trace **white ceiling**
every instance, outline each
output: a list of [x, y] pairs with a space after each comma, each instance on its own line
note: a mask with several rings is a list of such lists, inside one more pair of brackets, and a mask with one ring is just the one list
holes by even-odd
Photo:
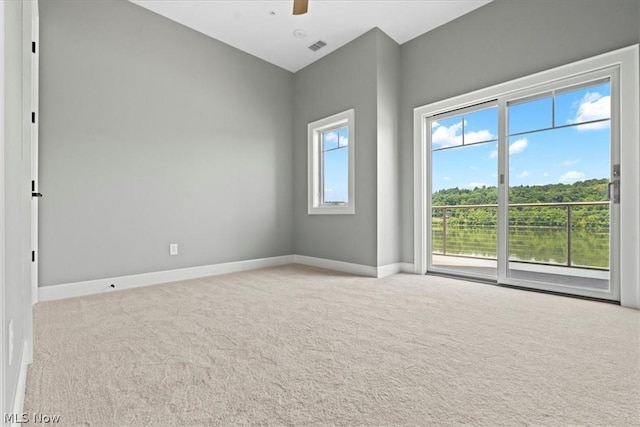
[[[378, 27], [398, 43], [402, 44], [441, 25], [490, 2], [492, 0], [309, 0], [309, 11], [306, 15], [292, 16], [292, 0], [129, 0], [134, 3], [278, 66], [293, 72], [297, 71], [353, 40], [373, 28]], [[325, 41], [328, 45], [315, 53], [307, 48], [319, 40]], [[306, 31], [306, 38], [297, 38], [292, 34], [297, 28]]]

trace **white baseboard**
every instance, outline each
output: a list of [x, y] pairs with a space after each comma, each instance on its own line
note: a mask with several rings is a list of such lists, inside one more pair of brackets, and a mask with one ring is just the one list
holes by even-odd
[[401, 272], [413, 273], [413, 264], [405, 263], [398, 263], [377, 267], [363, 265], [300, 255], [288, 255], [275, 257], [234, 262], [133, 275], [108, 278], [42, 287], [38, 288], [38, 301], [49, 301], [87, 295], [146, 286], [164, 283], [238, 272], [295, 263], [333, 270], [361, 276], [383, 278]]
[[382, 278], [390, 276], [391, 276], [398, 273], [402, 271], [402, 269], [400, 263], [393, 263], [395, 264], [390, 264], [382, 266], [377, 267], [377, 276], [375, 277]]
[[[28, 344], [26, 340], [23, 340], [23, 344], [22, 351], [20, 359], [20, 369], [15, 394], [12, 410], [13, 410], [13, 414], [21, 415], [23, 413], [25, 392], [26, 392], [26, 385], [27, 373], [28, 365], [26, 356], [27, 354]], [[11, 427], [22, 425], [15, 422], [10, 423]]]
[[299, 264], [328, 269], [342, 272], [350, 274], [371, 277], [378, 277], [378, 271], [377, 267], [332, 260], [301, 255], [294, 255], [294, 262]]
[[406, 273], [414, 273], [414, 268], [413, 264], [409, 263], [393, 263], [395, 264], [390, 264], [383, 266], [379, 266], [377, 269], [377, 277], [382, 278], [390, 276], [401, 272]]
[[294, 262], [300, 264], [306, 265], [338, 271], [356, 275], [379, 278], [387, 277], [401, 272], [410, 273], [414, 273], [414, 265], [411, 263], [395, 263], [377, 267], [319, 258], [300, 255], [294, 255]]
[[[250, 260], [179, 269], [94, 280], [42, 287], [38, 288], [38, 300], [42, 302], [80, 296], [139, 287], [184, 280], [256, 269], [294, 263], [294, 255], [276, 257]], [[112, 283], [116, 287], [111, 287]]]

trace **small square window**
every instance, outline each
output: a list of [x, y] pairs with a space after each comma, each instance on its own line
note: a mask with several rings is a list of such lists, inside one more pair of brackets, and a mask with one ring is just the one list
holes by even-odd
[[354, 185], [354, 109], [346, 111], [309, 124], [308, 128], [309, 170], [309, 195], [308, 214], [355, 214]]

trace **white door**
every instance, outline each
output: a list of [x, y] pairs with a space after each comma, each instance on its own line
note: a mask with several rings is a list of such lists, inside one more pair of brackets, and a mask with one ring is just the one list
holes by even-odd
[[38, 140], [39, 104], [39, 22], [38, 1], [31, 2], [32, 8], [32, 37], [31, 74], [32, 78], [31, 85], [32, 89], [31, 96], [32, 125], [31, 140], [31, 189], [32, 193], [31, 204], [31, 234], [32, 262], [31, 266], [32, 272], [32, 303], [37, 303], [38, 285], [38, 207], [40, 192], [39, 194], [38, 168], [38, 150], [39, 142]]

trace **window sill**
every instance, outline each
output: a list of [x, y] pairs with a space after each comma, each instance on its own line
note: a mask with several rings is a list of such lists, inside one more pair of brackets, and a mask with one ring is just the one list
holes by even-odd
[[351, 205], [352, 206], [329, 206], [309, 207], [308, 215], [355, 215], [355, 206]]

